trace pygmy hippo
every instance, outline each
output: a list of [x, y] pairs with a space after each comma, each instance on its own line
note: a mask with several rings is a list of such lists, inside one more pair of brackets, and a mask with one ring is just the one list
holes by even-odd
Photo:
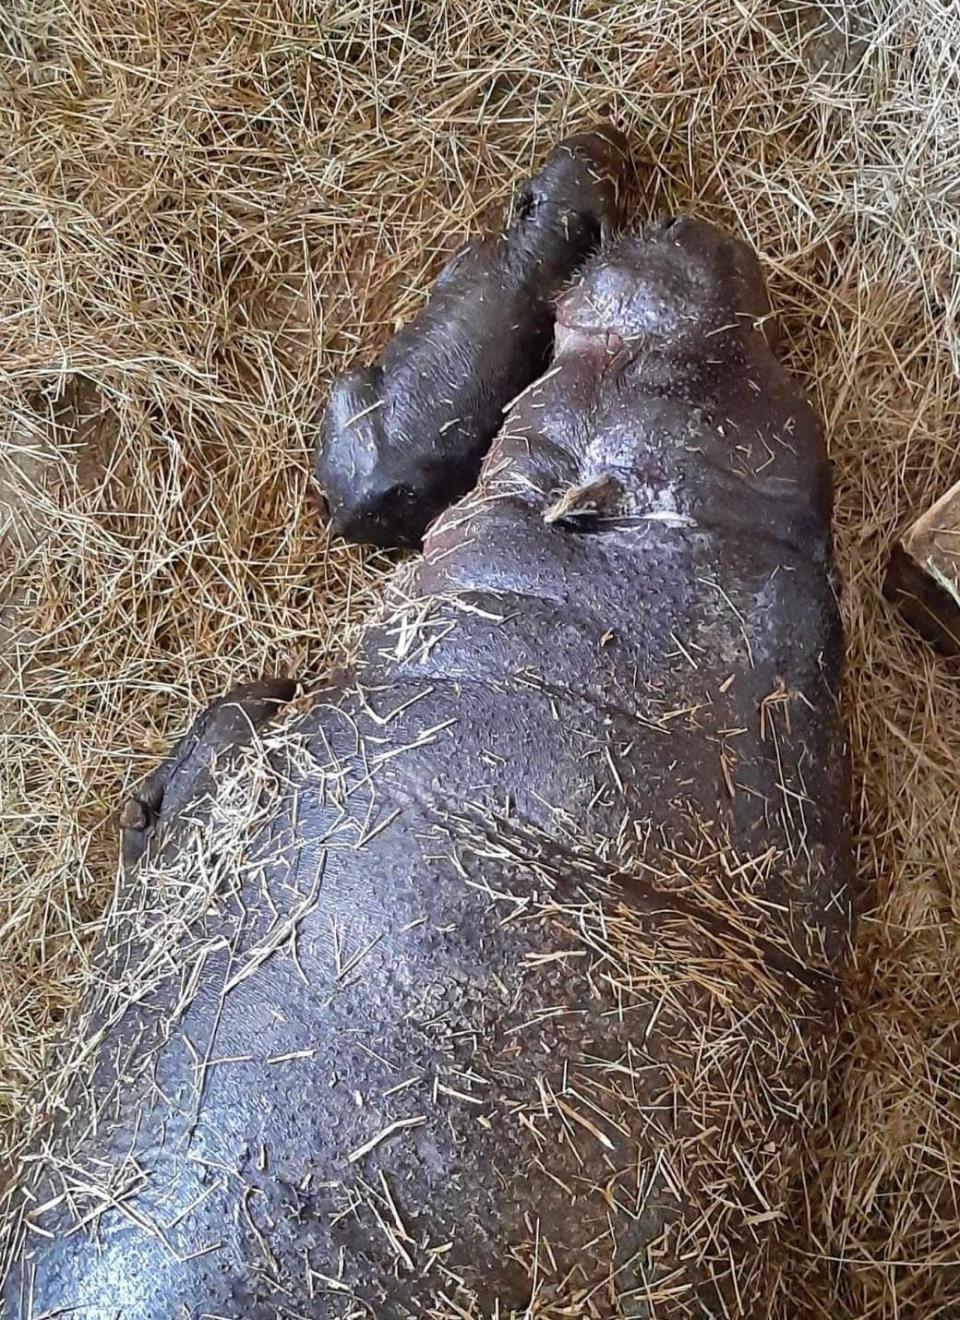
[[554, 300], [577, 269], [619, 222], [621, 189], [628, 161], [627, 143], [617, 129], [607, 126], [564, 140], [550, 155], [540, 173], [521, 187], [511, 223], [504, 233], [469, 242], [442, 270], [424, 310], [391, 340], [379, 361], [367, 368], [355, 368], [336, 379], [325, 411], [316, 458], [316, 474], [327, 501], [334, 530], [348, 538], [387, 547], [418, 546], [428, 521], [474, 486], [483, 456], [502, 422], [504, 407], [544, 369], [552, 342]]
[[815, 414], [769, 348], [766, 298], [757, 260], [746, 246], [697, 219], [682, 218], [598, 256], [559, 307], [554, 365], [509, 411], [473, 492], [431, 525], [422, 558], [399, 567], [355, 664], [219, 762], [215, 790], [184, 784], [113, 909], [84, 1012], [64, 1046], [62, 1074], [19, 1181], [8, 1193], [6, 1313], [15, 1320], [60, 1313], [87, 1320], [323, 1318], [789, 1317], [777, 1249], [799, 1136], [836, 1030], [838, 971], [851, 928], [847, 750], [839, 704], [842, 640], [831, 567], [831, 479]]

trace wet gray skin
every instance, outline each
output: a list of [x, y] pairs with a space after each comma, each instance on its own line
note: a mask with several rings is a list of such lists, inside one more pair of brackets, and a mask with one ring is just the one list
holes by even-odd
[[519, 189], [512, 221], [503, 233], [471, 241], [445, 265], [423, 310], [391, 340], [380, 359], [371, 366], [352, 369], [336, 380], [325, 409], [316, 460], [316, 474], [336, 532], [353, 540], [387, 546], [418, 546], [429, 521], [475, 485], [481, 462], [503, 419], [503, 409], [544, 369], [552, 344], [554, 301], [580, 266], [620, 221], [620, 194], [629, 159], [625, 138], [610, 126], [566, 139], [551, 153], [540, 172]]
[[683, 219], [598, 258], [559, 308], [556, 361], [510, 411], [473, 492], [433, 523], [422, 559], [399, 569], [355, 666], [259, 732], [263, 747], [229, 754], [187, 805], [160, 819], [147, 855], [119, 891], [87, 1001], [63, 1048], [68, 1088], [33, 1141], [31, 1162], [8, 1190], [6, 1312], [10, 1317], [330, 1317], [790, 1316], [789, 1300], [776, 1290], [779, 1244], [801, 1131], [837, 1027], [836, 977], [850, 933], [847, 743], [839, 706], [842, 640], [831, 575], [831, 481], [817, 419], [765, 340], [766, 294], [752, 253], [699, 220]]

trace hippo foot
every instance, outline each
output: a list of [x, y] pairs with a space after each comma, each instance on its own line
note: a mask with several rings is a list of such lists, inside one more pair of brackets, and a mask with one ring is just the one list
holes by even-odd
[[292, 679], [272, 678], [237, 686], [215, 701], [196, 718], [186, 733], [157, 767], [122, 805], [118, 818], [121, 835], [121, 858], [124, 869], [129, 871], [139, 862], [158, 826], [171, 817], [194, 795], [199, 778], [209, 772], [215, 760], [229, 750], [250, 744], [256, 732], [295, 696], [297, 685]]

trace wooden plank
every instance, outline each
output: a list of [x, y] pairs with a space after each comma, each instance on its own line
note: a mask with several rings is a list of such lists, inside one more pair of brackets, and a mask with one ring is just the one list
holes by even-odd
[[883, 590], [909, 623], [923, 636], [946, 655], [960, 655], [960, 481], [911, 525], [892, 551]]

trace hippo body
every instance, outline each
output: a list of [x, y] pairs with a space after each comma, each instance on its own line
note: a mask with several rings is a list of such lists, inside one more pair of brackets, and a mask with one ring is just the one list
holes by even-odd
[[261, 732], [262, 746], [221, 763], [216, 788], [169, 816], [118, 902], [68, 1067], [69, 1091], [11, 1202], [7, 1313], [18, 1320], [63, 1311], [82, 1320], [313, 1317], [647, 1317], [780, 1315], [772, 1261], [806, 1090], [821, 1069], [836, 1027], [836, 976], [851, 927], [847, 755], [838, 697], [843, 642], [831, 577], [830, 478], [816, 418], [757, 327], [766, 310], [760, 274], [748, 249], [697, 221], [682, 220], [645, 238], [627, 239], [592, 265], [560, 306], [553, 368], [510, 411], [473, 492], [432, 525], [422, 559], [399, 570], [355, 666]]
[[625, 140], [614, 128], [606, 127], [560, 142], [537, 175], [521, 187], [512, 222], [503, 233], [471, 241], [445, 265], [422, 312], [392, 338], [380, 359], [370, 367], [353, 369], [336, 379], [324, 414], [315, 472], [328, 504], [334, 530], [351, 539], [386, 546], [419, 546], [428, 521], [474, 486], [483, 457], [502, 422], [504, 407], [544, 370], [552, 343], [554, 300], [581, 265], [620, 220], [619, 194], [628, 158]]

